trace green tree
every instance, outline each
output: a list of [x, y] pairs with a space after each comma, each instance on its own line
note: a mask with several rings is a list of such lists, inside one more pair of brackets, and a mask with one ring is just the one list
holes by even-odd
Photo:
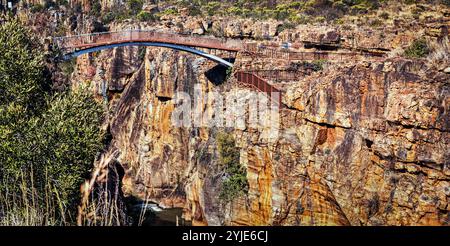
[[[56, 208], [60, 212], [57, 219], [73, 217], [79, 196], [78, 191], [80, 185], [86, 176], [97, 154], [103, 147], [103, 138], [104, 134], [100, 127], [103, 117], [103, 110], [101, 104], [95, 101], [91, 94], [84, 90], [69, 91], [53, 95], [48, 86], [50, 82], [45, 76], [45, 66], [42, 48], [34, 35], [16, 20], [9, 20], [0, 27], [0, 181], [0, 216], [6, 213], [5, 208], [33, 205], [37, 208], [59, 204]], [[23, 201], [17, 205], [17, 193]], [[28, 197], [32, 202], [27, 202]]]
[[30, 119], [41, 112], [45, 104], [45, 87], [46, 81], [44, 77], [45, 66], [42, 52], [38, 48], [38, 43], [34, 36], [16, 20], [11, 20], [0, 26], [0, 163], [2, 166], [0, 170], [0, 175], [17, 178], [21, 171], [21, 167], [25, 165], [26, 161], [27, 142], [25, 134], [28, 130], [27, 126]]
[[39, 46], [36, 38], [24, 27], [16, 20], [11, 20], [0, 26], [0, 110], [9, 110], [16, 111], [18, 117], [22, 117], [29, 116], [36, 112], [42, 107], [44, 100], [44, 89], [47, 81], [44, 75], [45, 67], [43, 53]]
[[[33, 147], [35, 150], [33, 154], [33, 167], [38, 169], [34, 171], [39, 177], [46, 177], [57, 182], [53, 185], [58, 188], [62, 199], [66, 206], [73, 209], [78, 199], [79, 186], [87, 176], [90, 169], [97, 154], [103, 147], [103, 132], [99, 127], [103, 119], [103, 109], [101, 105], [93, 99], [91, 94], [87, 91], [82, 89], [77, 91], [66, 92], [54, 96], [48, 100], [48, 109], [43, 113], [41, 117], [30, 122], [29, 126], [28, 145]], [[41, 186], [46, 184], [48, 180], [43, 180], [39, 183]], [[47, 173], [41, 171], [45, 169]]]

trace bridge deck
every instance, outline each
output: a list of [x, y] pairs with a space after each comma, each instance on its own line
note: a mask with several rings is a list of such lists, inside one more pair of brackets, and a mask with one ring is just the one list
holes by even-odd
[[[199, 48], [214, 49], [235, 52], [242, 52], [253, 57], [289, 60], [289, 61], [296, 60], [304, 61], [309, 60], [341, 60], [350, 58], [354, 59], [358, 56], [368, 56], [380, 59], [384, 54], [353, 52], [342, 53], [338, 52], [320, 52], [314, 51], [298, 52], [287, 49], [275, 49], [267, 47], [259, 47], [254, 43], [245, 43], [239, 40], [214, 38], [212, 37], [196, 36], [145, 30], [124, 30], [126, 31], [109, 32], [86, 34], [54, 38], [54, 43], [65, 52], [70, 53], [83, 53], [83, 51], [89, 52], [103, 46], [118, 46], [121, 44], [126, 45], [138, 43], [157, 43], [162, 46], [167, 46], [173, 48], [172, 46], [180, 46], [187, 47], [186, 50], [209, 58], [231, 67], [232, 64], [220, 58], [195, 50], [193, 52], [191, 48]], [[237, 81], [263, 92], [278, 106], [283, 108], [282, 101], [282, 92], [270, 84], [263, 78], [268, 76], [283, 79], [293, 80], [302, 75], [306, 75], [308, 71], [293, 73], [286, 73], [282, 71], [237, 71], [235, 74]], [[271, 98], [274, 94], [278, 95], [281, 97]]]
[[66, 50], [76, 50], [106, 45], [135, 42], [137, 43], [142, 42], [148, 42], [163, 43], [193, 47], [213, 49], [236, 52], [243, 49], [243, 43], [238, 40], [228, 40], [209, 37], [203, 37], [178, 34], [166, 33], [155, 31], [129, 30], [124, 31], [86, 34], [72, 36], [60, 37], [54, 39], [59, 48]]

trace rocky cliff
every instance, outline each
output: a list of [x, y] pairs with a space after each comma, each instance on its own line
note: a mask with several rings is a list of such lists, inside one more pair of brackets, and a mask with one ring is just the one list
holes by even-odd
[[[267, 45], [263, 38], [269, 36], [272, 42], [290, 41], [305, 43], [298, 50], [379, 51], [388, 52], [385, 58], [349, 57], [329, 60], [315, 72], [282, 82], [268, 81], [284, 91], [282, 100], [285, 107], [280, 112], [280, 128], [276, 141], [267, 141], [260, 129], [221, 129], [206, 127], [175, 127], [170, 119], [177, 104], [175, 98], [176, 92], [185, 92], [195, 98], [194, 85], [199, 84], [203, 94], [214, 91], [224, 95], [250, 90], [239, 85], [233, 77], [226, 79], [226, 71], [210, 61], [193, 55], [161, 48], [118, 48], [78, 57], [76, 69], [70, 78], [71, 86], [87, 84], [105, 104], [110, 113], [105, 125], [112, 137], [108, 149], [103, 155], [114, 153], [114, 163], [119, 163], [124, 170], [122, 189], [125, 195], [158, 203], [161, 207], [180, 207], [184, 209], [184, 217], [195, 225], [449, 225], [450, 176], [449, 109], [449, 74], [444, 72], [449, 65], [448, 54], [427, 59], [406, 59], [399, 56], [400, 52], [420, 34], [436, 42], [443, 39], [448, 44], [448, 24], [392, 23], [381, 28], [370, 27], [323, 25], [302, 25], [290, 30], [281, 30], [279, 21], [259, 22], [218, 18], [203, 19], [179, 16], [162, 20], [157, 24], [160, 29], [202, 35], [220, 33], [225, 37], [236, 38]], [[219, 198], [224, 169], [220, 166], [216, 135], [220, 131], [228, 131], [233, 135], [240, 153], [240, 163], [245, 167], [249, 192], [228, 203], [224, 203]], [[250, 57], [238, 53], [234, 70], [277, 69], [293, 68], [294, 63], [283, 59]], [[212, 114], [214, 99], [206, 97], [197, 107], [206, 114]], [[124, 23], [111, 26], [111, 30], [146, 27], [145, 23]], [[93, 22], [83, 22], [83, 30], [93, 29]]]
[[[218, 130], [213, 128], [175, 127], [171, 124], [171, 114], [174, 109], [174, 93], [180, 90], [193, 95], [194, 84], [200, 83], [203, 92], [214, 91], [227, 94], [241, 89], [232, 79], [217, 86], [206, 75], [216, 64], [192, 55], [156, 48], [147, 48], [143, 60], [137, 61], [137, 48], [125, 48], [102, 52], [95, 60], [103, 62], [105, 78], [94, 79], [97, 88], [107, 81], [109, 107], [111, 114], [108, 124], [112, 137], [111, 148], [118, 150], [117, 160], [125, 170], [123, 191], [126, 195], [153, 201], [165, 207], [184, 207], [185, 217], [196, 225], [388, 225], [443, 225], [449, 222], [449, 121], [449, 75], [429, 67], [422, 61], [399, 59], [387, 59], [371, 62], [367, 61], [330, 64], [323, 70], [283, 85], [286, 91], [283, 101], [288, 107], [281, 111], [281, 134], [275, 142], [266, 142], [258, 129], [232, 130], [241, 153], [240, 160], [246, 169], [249, 186], [248, 194], [224, 205], [218, 197], [222, 177], [218, 157], [215, 135]], [[205, 112], [212, 109], [207, 99], [200, 108]]]

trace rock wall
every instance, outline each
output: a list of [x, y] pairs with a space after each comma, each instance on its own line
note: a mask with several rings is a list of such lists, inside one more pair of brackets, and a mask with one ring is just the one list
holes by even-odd
[[[245, 89], [230, 81], [217, 85], [209, 80], [207, 74], [216, 65], [202, 58], [164, 49], [148, 48], [142, 61], [137, 59], [138, 48], [121, 48], [103, 52], [91, 64], [95, 67], [105, 67], [105, 78], [95, 74], [91, 83], [100, 97], [102, 81], [107, 81], [108, 106], [111, 112], [108, 124], [112, 137], [111, 148], [119, 151], [118, 161], [125, 170], [123, 191], [126, 195], [156, 202], [165, 207], [184, 207], [186, 219], [192, 220], [195, 225], [448, 225], [449, 221], [449, 113], [449, 75], [429, 69], [424, 62], [398, 59], [389, 59], [378, 62], [362, 62], [350, 65], [332, 64], [322, 71], [289, 83], [283, 101], [289, 107], [282, 110], [280, 135], [276, 142], [266, 142], [257, 129], [233, 130], [234, 135], [241, 152], [241, 163], [246, 167], [249, 186], [249, 193], [228, 204], [223, 204], [218, 198], [222, 175], [219, 163], [214, 128], [174, 127], [170, 120], [174, 107], [174, 96], [177, 91], [184, 91], [194, 96], [193, 85], [199, 83], [204, 93], [215, 90], [226, 94]], [[207, 98], [199, 107], [205, 112], [211, 111], [211, 101]]]
[[[110, 113], [105, 125], [112, 137], [108, 152], [118, 151], [117, 161], [124, 168], [123, 189], [125, 195], [156, 202], [164, 207], [183, 207], [185, 218], [199, 225], [449, 225], [450, 172], [449, 163], [449, 75], [442, 70], [450, 65], [445, 61], [437, 68], [422, 59], [408, 60], [398, 58], [395, 52], [390, 53], [391, 58], [376, 60], [356, 60], [349, 58], [327, 64], [322, 71], [277, 85], [285, 91], [283, 101], [287, 108], [281, 111], [280, 135], [275, 142], [266, 141], [259, 129], [231, 129], [240, 150], [240, 162], [246, 168], [249, 187], [249, 193], [225, 205], [218, 197], [223, 179], [223, 172], [218, 160], [216, 133], [224, 129], [200, 127], [175, 127], [171, 121], [176, 92], [185, 92], [197, 99], [193, 85], [199, 84], [202, 93], [216, 91], [224, 95], [248, 89], [242, 88], [232, 79], [224, 82], [225, 72], [210, 61], [188, 54], [165, 49], [126, 47], [78, 57], [76, 69], [70, 80], [73, 86], [87, 84], [105, 104]], [[379, 29], [306, 25], [280, 33], [280, 23], [274, 21], [253, 23], [247, 20], [224, 20], [217, 18], [206, 20], [182, 16], [162, 19], [157, 28], [202, 35], [219, 33], [226, 37], [249, 39], [257, 43], [265, 43], [262, 38], [269, 36], [274, 40], [307, 41], [320, 44], [338, 44], [349, 49], [356, 46], [380, 50], [396, 50], [410, 43], [419, 27], [415, 26], [398, 33], [393, 29]], [[292, 64], [284, 60], [247, 59], [238, 55], [235, 67], [249, 69], [282, 68]], [[206, 98], [196, 107], [206, 114], [212, 114], [213, 98]], [[80, 22], [76, 28], [90, 30], [93, 24]], [[129, 27], [111, 25], [110, 30], [121, 30]], [[150, 24], [140, 23], [141, 28]]]
[[[338, 218], [354, 225], [403, 225], [448, 224], [449, 167], [448, 98], [448, 75], [428, 70], [423, 64], [409, 61], [397, 60], [374, 64], [370, 67], [358, 65], [338, 71], [332, 68], [317, 77], [308, 78], [290, 89], [287, 96], [287, 104], [301, 112], [303, 123], [295, 128], [303, 149], [300, 161], [306, 163], [306, 169], [310, 177], [323, 185], [329, 194], [324, 196], [325, 200], [330, 200], [337, 204], [341, 212]], [[323, 203], [319, 199], [317, 207]], [[325, 212], [327, 215], [336, 213]]]

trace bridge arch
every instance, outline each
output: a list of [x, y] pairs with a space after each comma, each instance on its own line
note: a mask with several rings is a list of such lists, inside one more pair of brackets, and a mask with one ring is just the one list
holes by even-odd
[[102, 45], [81, 49], [68, 53], [63, 56], [63, 59], [66, 60], [85, 54], [112, 48], [130, 46], [137, 46], [156, 47], [160, 47], [173, 49], [190, 53], [195, 54], [208, 59], [214, 61], [227, 67], [233, 67], [232, 63], [224, 59], [214, 55], [204, 52], [200, 50], [185, 46], [181, 45], [165, 43], [157, 42], [125, 42], [121, 43]]

